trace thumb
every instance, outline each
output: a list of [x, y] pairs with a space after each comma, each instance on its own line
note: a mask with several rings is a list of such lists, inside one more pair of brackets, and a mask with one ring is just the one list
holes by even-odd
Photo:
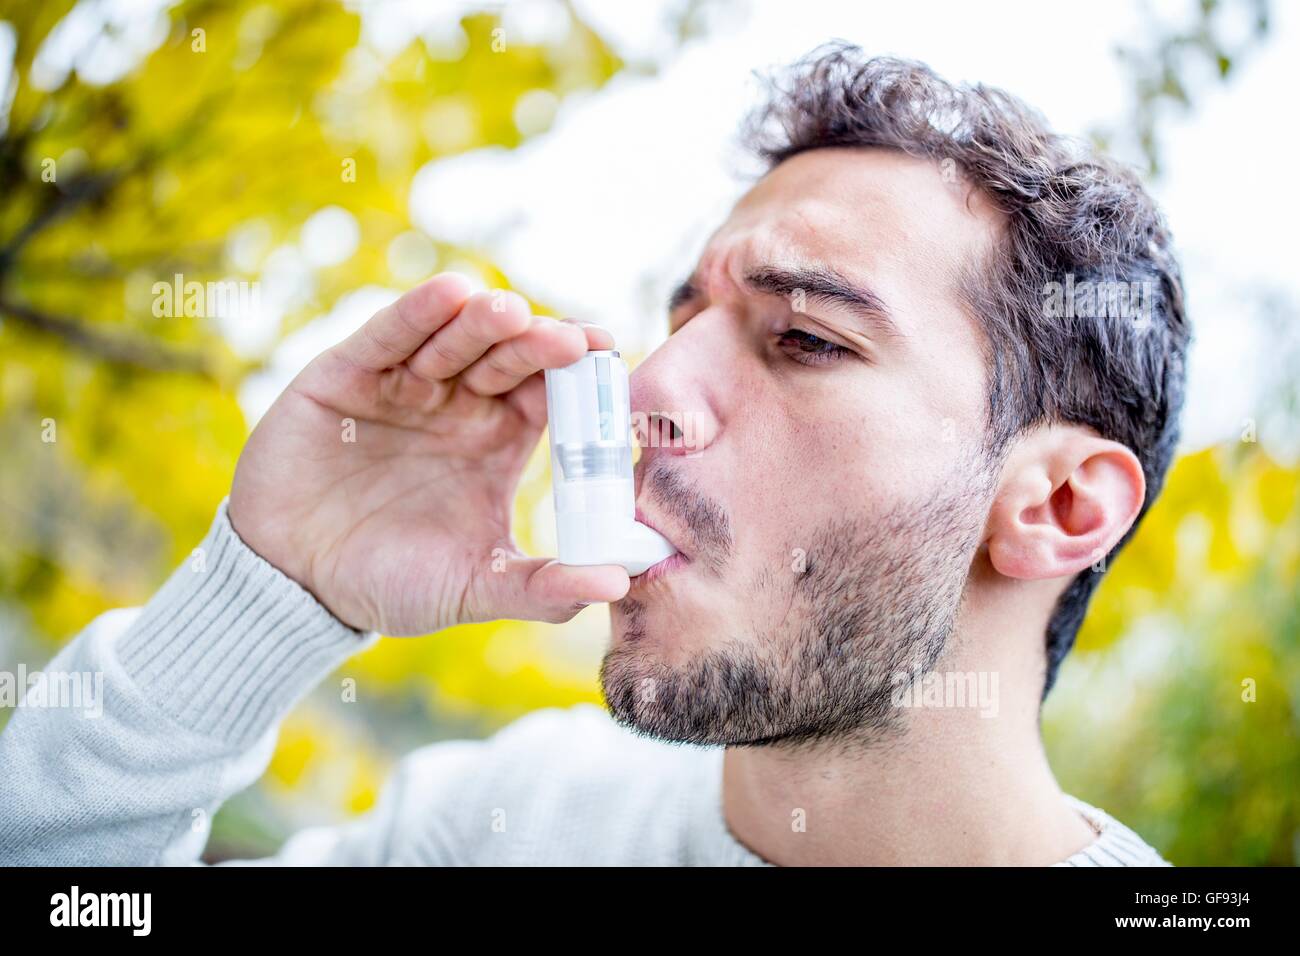
[[482, 618], [488, 620], [501, 618], [559, 623], [568, 621], [589, 603], [616, 601], [624, 597], [631, 585], [626, 569], [618, 565], [574, 566], [561, 564], [557, 559], [517, 557], [498, 563], [499, 570], [489, 571]]

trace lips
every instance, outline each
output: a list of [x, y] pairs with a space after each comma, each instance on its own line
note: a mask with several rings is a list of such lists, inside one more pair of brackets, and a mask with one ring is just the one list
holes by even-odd
[[689, 557], [678, 544], [677, 536], [669, 531], [664, 529], [659, 522], [651, 519], [638, 504], [635, 511], [635, 520], [657, 532], [670, 542], [682, 557], [686, 557], [689, 561]]
[[691, 559], [679, 546], [675, 535], [665, 530], [655, 521], [649, 518], [639, 506], [635, 513], [636, 520], [657, 532], [666, 539], [677, 549], [676, 553], [660, 561], [632, 580], [632, 587], [644, 586], [670, 573], [691, 563]]
[[644, 586], [665, 576], [680, 568], [687, 566], [691, 563], [689, 558], [680, 553], [676, 553], [653, 565], [641, 574], [631, 579], [631, 585], [634, 589], [640, 586]]

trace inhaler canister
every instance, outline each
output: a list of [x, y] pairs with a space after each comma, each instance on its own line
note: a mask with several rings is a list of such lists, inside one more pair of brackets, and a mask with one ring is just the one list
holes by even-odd
[[617, 350], [591, 351], [569, 367], [545, 370], [553, 486], [560, 562], [571, 565], [621, 564], [634, 577], [677, 551], [661, 534], [635, 520], [635, 490], [632, 466], [632, 440], [628, 371]]

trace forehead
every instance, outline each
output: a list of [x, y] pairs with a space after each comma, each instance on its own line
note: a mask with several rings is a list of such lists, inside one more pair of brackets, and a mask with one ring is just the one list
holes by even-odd
[[831, 148], [803, 152], [779, 164], [744, 195], [712, 238], [701, 262], [702, 279], [711, 274], [737, 282], [753, 266], [823, 264], [876, 290], [897, 313], [933, 305], [942, 298], [954, 305], [964, 268], [980, 261], [1002, 230], [1002, 215], [953, 169], [948, 175], [939, 163], [880, 148]]

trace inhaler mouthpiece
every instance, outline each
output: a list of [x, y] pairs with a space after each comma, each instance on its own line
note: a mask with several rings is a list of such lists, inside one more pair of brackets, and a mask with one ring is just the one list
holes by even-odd
[[677, 551], [662, 535], [635, 520], [635, 490], [633, 474], [628, 371], [618, 351], [591, 351], [569, 367], [545, 370], [553, 486], [560, 562], [570, 565], [621, 565], [634, 577]]

